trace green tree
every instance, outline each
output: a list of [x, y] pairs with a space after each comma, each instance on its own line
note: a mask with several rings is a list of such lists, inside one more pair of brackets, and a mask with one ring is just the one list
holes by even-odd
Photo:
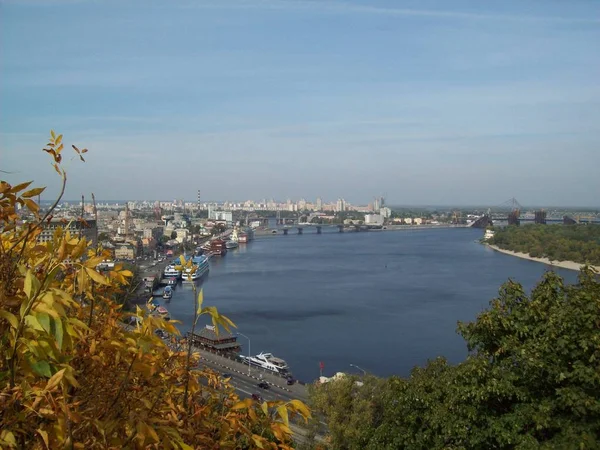
[[[528, 296], [520, 284], [510, 281], [504, 284], [488, 309], [479, 315], [475, 322], [459, 325], [459, 332], [466, 341], [471, 352], [465, 361], [451, 366], [442, 357], [430, 362], [424, 368], [415, 368], [408, 379], [393, 377], [385, 380], [386, 385], [375, 390], [368, 388], [374, 410], [384, 404], [380, 415], [354, 407], [355, 399], [363, 399], [359, 387], [318, 388], [311, 395], [311, 403], [327, 420], [331, 433], [332, 449], [340, 442], [347, 448], [388, 449], [414, 449], [563, 448], [594, 449], [600, 446], [600, 284], [596, 274], [589, 269], [581, 271], [577, 285], [566, 286], [558, 275], [549, 271]], [[366, 429], [353, 417], [354, 411], [361, 411]], [[350, 432], [339, 432], [344, 425], [352, 427]]]

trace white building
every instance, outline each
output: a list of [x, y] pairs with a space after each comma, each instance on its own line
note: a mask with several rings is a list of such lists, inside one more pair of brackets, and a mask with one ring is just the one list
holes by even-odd
[[365, 217], [365, 224], [368, 225], [374, 225], [379, 226], [383, 225], [384, 221], [384, 217], [382, 215], [378, 214], [366, 214]]
[[221, 221], [225, 221], [228, 223], [232, 223], [233, 221], [233, 215], [232, 211], [221, 211], [210, 209], [209, 212], [209, 220]]
[[391, 209], [387, 207], [381, 207], [379, 211], [380, 215], [381, 215], [385, 218], [389, 218], [391, 215]]
[[189, 230], [184, 228], [179, 228], [175, 230], [176, 234], [176, 238], [177, 242], [182, 243], [187, 241], [188, 240]]
[[486, 240], [486, 241], [494, 237], [495, 232], [494, 231], [490, 229], [486, 229], [485, 232], [484, 236], [484, 240]]

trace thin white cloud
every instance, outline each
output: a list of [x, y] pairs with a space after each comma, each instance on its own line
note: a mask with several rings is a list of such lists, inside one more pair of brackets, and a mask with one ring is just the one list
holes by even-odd
[[355, 4], [337, 1], [317, 0], [313, 1], [307, 0], [255, 0], [249, 1], [243, 0], [228, 2], [222, 0], [214, 1], [210, 0], [203, 2], [190, 2], [185, 7], [194, 8], [237, 9], [277, 9], [286, 10], [290, 9], [340, 13], [369, 14], [392, 16], [429, 17], [451, 19], [483, 21], [543, 22], [600, 24], [600, 18], [577, 18], [542, 16], [473, 13], [457, 11], [405, 8], [394, 8]]

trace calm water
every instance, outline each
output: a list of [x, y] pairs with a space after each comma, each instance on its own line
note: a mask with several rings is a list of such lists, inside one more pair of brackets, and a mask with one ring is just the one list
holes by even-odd
[[[319, 361], [325, 362], [324, 374], [329, 376], [338, 371], [353, 371], [349, 364], [355, 364], [370, 372], [383, 376], [394, 374], [407, 375], [411, 368], [441, 354], [454, 363], [466, 356], [466, 344], [455, 332], [457, 321], [471, 321], [496, 295], [501, 284], [512, 276], [529, 290], [548, 268], [544, 265], [497, 253], [475, 242], [482, 236], [482, 230], [462, 229], [429, 230], [350, 233], [326, 232], [320, 236], [309, 230], [303, 235], [278, 236], [259, 238], [221, 258], [212, 258], [210, 273], [203, 283], [205, 304], [214, 305], [236, 323], [239, 331], [250, 337], [252, 354], [269, 351], [285, 359], [299, 379], [309, 381], [319, 377]], [[179, 285], [168, 308], [173, 318], [182, 321], [181, 330], [188, 330], [193, 316], [193, 299], [190, 285]], [[569, 282], [576, 282], [576, 271], [557, 270]], [[246, 338], [240, 337], [245, 355], [248, 351]]]

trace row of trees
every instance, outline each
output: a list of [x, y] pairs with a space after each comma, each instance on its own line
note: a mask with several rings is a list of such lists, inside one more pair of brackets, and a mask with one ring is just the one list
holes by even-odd
[[528, 254], [534, 257], [546, 257], [551, 260], [562, 261], [571, 261], [583, 264], [587, 263], [596, 265], [600, 264], [600, 225], [592, 224], [579, 224], [577, 225], [540, 225], [512, 226], [501, 228], [496, 227], [494, 237], [490, 239], [489, 243], [504, 249]]
[[[113, 270], [100, 273], [95, 268], [107, 256], [101, 248], [92, 248], [89, 242], [72, 235], [64, 228], [57, 228], [51, 241], [38, 244], [37, 239], [59, 200], [43, 215], [34, 199], [44, 188], [30, 188], [31, 181], [15, 185], [0, 181], [0, 448], [76, 449], [91, 448], [154, 448], [177, 449], [207, 448], [234, 449], [241, 448], [290, 449], [292, 444], [289, 420], [296, 415], [308, 418], [310, 413], [304, 404], [296, 400], [258, 403], [238, 396], [232, 387], [215, 373], [200, 366], [199, 355], [193, 353], [191, 346], [177, 347], [160, 339], [155, 333], [159, 328], [177, 337], [179, 332], [173, 323], [148, 315], [138, 307], [136, 314], [138, 326], [126, 327], [123, 323], [128, 317], [116, 300], [130, 285], [133, 273], [117, 264]], [[63, 152], [62, 136], [53, 133], [45, 151], [51, 155], [54, 168], [61, 178], [63, 193], [68, 176], [62, 166]], [[216, 326], [235, 326], [213, 307], [203, 306], [201, 293], [194, 307], [194, 317], [209, 315]], [[26, 207], [37, 219], [23, 224], [17, 211]], [[81, 160], [87, 151], [72, 147]]]
[[538, 449], [600, 449], [600, 285], [596, 274], [587, 269], [580, 273], [578, 285], [566, 286], [558, 275], [549, 271], [528, 296], [520, 284], [511, 281], [504, 284], [488, 310], [481, 313], [475, 322], [459, 324], [458, 331], [466, 340], [470, 353], [465, 362], [452, 366], [442, 358], [431, 361], [423, 368], [415, 368], [408, 379], [396, 377], [384, 379], [369, 375], [363, 377], [351, 376], [310, 388], [310, 403], [313, 411], [325, 418], [329, 431], [329, 448], [334, 449]]

